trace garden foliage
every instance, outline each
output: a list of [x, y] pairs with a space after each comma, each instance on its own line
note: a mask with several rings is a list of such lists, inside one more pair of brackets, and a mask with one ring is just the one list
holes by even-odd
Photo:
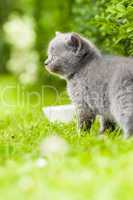
[[[34, 62], [34, 58], [32, 61], [37, 68], [38, 69], [32, 77], [39, 77], [39, 80], [43, 80], [47, 75], [47, 71], [45, 74], [43, 67], [43, 62], [46, 56], [46, 52], [49, 40], [53, 37], [56, 31], [68, 32], [69, 31], [74, 31], [78, 32], [82, 34], [93, 41], [102, 51], [113, 54], [129, 55], [133, 56], [133, 1], [129, 0], [66, 0], [68, 1], [56, 0], [51, 1], [47, 0], [43, 1], [33, 0], [22, 0], [18, 1], [12, 0], [14, 1], [0, 1], [0, 68], [0, 72], [5, 72], [10, 71], [14, 74], [18, 74], [18, 71], [21, 71], [26, 74], [23, 76], [27, 77], [22, 80], [30, 80], [30, 77], [29, 69], [27, 74], [22, 70], [30, 68], [24, 66], [31, 66], [31, 61], [29, 62], [28, 54], [29, 56], [34, 52], [39, 59]], [[17, 56], [14, 53], [14, 43], [15, 45], [19, 36], [13, 37], [10, 35], [14, 21], [18, 23], [18, 18], [22, 23], [25, 18], [30, 22], [29, 27], [32, 27], [33, 35], [35, 35], [35, 40], [32, 44], [32, 48], [28, 48], [28, 52], [27, 54], [27, 49], [23, 51], [27, 56], [27, 63], [23, 63], [21, 58], [25, 56]], [[28, 33], [28, 28], [22, 31], [25, 33]], [[25, 41], [26, 34], [22, 36], [25, 36], [20, 41]], [[13, 61], [12, 67], [9, 67], [11, 63], [10, 61]], [[22, 37], [21, 29], [18, 31]], [[20, 26], [16, 24], [18, 30]], [[12, 40], [12, 38], [16, 39], [16, 41]], [[32, 78], [31, 80], [37, 79], [36, 78]], [[18, 66], [18, 70], [17, 71], [16, 66]], [[14, 70], [14, 67], [16, 69], [16, 73]], [[8, 39], [7, 36], [7, 32], [8, 34]], [[22, 65], [22, 69], [20, 69]], [[12, 68], [13, 70], [9, 70]]]
[[133, 1], [129, 0], [95, 0], [97, 1], [91, 0], [76, 0], [73, 8], [74, 20], [74, 30], [79, 32], [90, 38], [98, 44], [104, 51], [112, 53], [112, 54], [133, 55]]

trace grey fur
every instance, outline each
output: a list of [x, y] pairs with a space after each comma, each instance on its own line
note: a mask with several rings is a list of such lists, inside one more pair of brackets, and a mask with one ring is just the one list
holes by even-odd
[[107, 126], [107, 124], [111, 122], [115, 122], [123, 129], [125, 138], [126, 137], [133, 135], [133, 59], [124, 57], [112, 56], [101, 55], [98, 49], [89, 41], [82, 37], [76, 33], [57, 33], [56, 37], [50, 42], [48, 50], [48, 59], [46, 62], [47, 68], [48, 70], [63, 76], [67, 80], [67, 85], [68, 93], [73, 102], [77, 107], [79, 123], [78, 123], [80, 128], [90, 128], [93, 121], [97, 115], [101, 115], [101, 127], [100, 131], [103, 132]]

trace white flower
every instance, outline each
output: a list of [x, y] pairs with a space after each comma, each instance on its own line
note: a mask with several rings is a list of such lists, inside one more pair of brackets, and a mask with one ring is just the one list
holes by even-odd
[[11, 57], [7, 64], [7, 68], [16, 75], [20, 76], [19, 77], [20, 82], [24, 84], [31, 83], [35, 82], [37, 79], [37, 74], [38, 60], [38, 53], [33, 50], [20, 50], [18, 51], [14, 49], [11, 54]]
[[42, 142], [40, 146], [42, 155], [47, 156], [60, 155], [67, 153], [69, 148], [68, 147], [68, 143], [62, 138], [57, 135], [51, 135], [53, 136], [49, 136], [45, 138], [43, 142]]
[[3, 28], [4, 28], [5, 34], [8, 42], [12, 44], [12, 45], [17, 48], [24, 49], [22, 48], [32, 47], [35, 41], [35, 33], [33, 27], [33, 21], [29, 18], [24, 16], [24, 17], [15, 16], [11, 16], [8, 22], [6, 23], [5, 24]]
[[36, 162], [36, 166], [39, 168], [42, 168], [46, 166], [47, 164], [47, 160], [43, 158], [39, 158]]
[[3, 29], [4, 29], [7, 41], [12, 45], [12, 49], [11, 53], [10, 58], [7, 64], [7, 68], [14, 74], [17, 75], [21, 83], [25, 84], [29, 84], [34, 83], [37, 79], [37, 69], [39, 60], [38, 53], [34, 50], [33, 49], [35, 41], [35, 34], [33, 22], [34, 21], [27, 17], [11, 16], [8, 22], [4, 25]]

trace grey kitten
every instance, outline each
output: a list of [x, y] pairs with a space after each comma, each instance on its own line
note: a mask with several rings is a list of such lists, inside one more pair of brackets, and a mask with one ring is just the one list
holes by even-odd
[[133, 59], [124, 57], [110, 56], [102, 55], [98, 49], [89, 41], [83, 37], [76, 33], [56, 33], [56, 37], [50, 42], [48, 50], [48, 58], [45, 63], [49, 71], [56, 73], [62, 76], [66, 79], [67, 83], [67, 87], [69, 95], [77, 109], [79, 125], [80, 128], [90, 128], [92, 123], [97, 115], [101, 115], [101, 127], [100, 132], [104, 132], [110, 123], [115, 122], [123, 129], [125, 138], [126, 137], [133, 135]]

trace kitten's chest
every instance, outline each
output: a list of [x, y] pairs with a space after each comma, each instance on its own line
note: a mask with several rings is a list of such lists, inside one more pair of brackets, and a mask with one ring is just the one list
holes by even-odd
[[68, 90], [70, 97], [74, 103], [79, 104], [79, 103], [82, 104], [88, 105], [88, 107], [89, 107], [97, 113], [102, 114], [108, 112], [109, 107], [108, 92], [108, 83], [105, 82], [107, 81], [99, 80], [88, 80], [84, 81], [76, 81], [69, 85], [68, 86]]

